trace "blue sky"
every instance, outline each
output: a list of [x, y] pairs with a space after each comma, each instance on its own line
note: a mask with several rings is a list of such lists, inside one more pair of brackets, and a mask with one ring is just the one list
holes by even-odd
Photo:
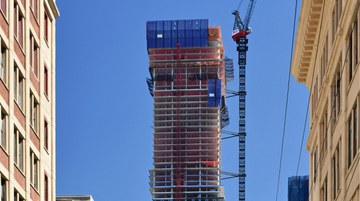
[[[74, 1], [58, 0], [57, 2], [61, 15], [57, 22], [57, 165], [57, 194], [92, 194], [96, 201], [123, 200], [145, 201], [150, 200], [148, 170], [152, 168], [152, 100], [144, 80], [148, 75], [148, 60], [146, 48], [146, 21], [164, 19], [187, 19], [208, 18], [211, 25], [220, 25], [222, 29], [223, 39], [227, 56], [236, 59], [235, 43], [230, 39], [234, 19], [231, 13], [238, 5], [238, 1], [190, 0], [177, 1], [161, 0], [150, 1], [146, 0], [78, 0]], [[295, 1], [281, 0], [275, 2], [258, 0], [251, 24], [253, 32], [249, 37], [249, 45], [247, 73], [247, 176], [247, 200], [275, 200], [278, 167], [291, 43], [293, 11]], [[297, 83], [291, 78], [288, 121], [285, 142], [283, 168], [279, 197], [279, 201], [287, 201], [287, 177], [296, 175], [296, 166], [305, 114], [308, 93], [304, 85]], [[237, 171], [237, 155], [236, 140], [223, 141], [223, 170], [228, 171]], [[237, 180], [229, 180], [224, 182], [226, 198], [230, 201], [237, 199]], [[237, 131], [237, 101], [229, 99], [228, 103], [230, 111], [231, 124], [227, 129]], [[308, 174], [308, 154], [304, 149], [299, 175]], [[231, 82], [228, 89], [237, 89], [236, 82]], [[241, 9], [245, 11], [247, 2], [245, 1]]]

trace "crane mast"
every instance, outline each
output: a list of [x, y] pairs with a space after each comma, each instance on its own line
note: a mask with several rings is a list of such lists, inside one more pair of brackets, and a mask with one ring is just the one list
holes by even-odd
[[238, 93], [239, 99], [239, 137], [239, 175], [239, 201], [245, 201], [245, 191], [246, 169], [245, 171], [246, 163], [245, 165], [246, 155], [245, 149], [246, 141], [246, 85], [246, 53], [248, 49], [247, 45], [248, 41], [245, 34], [245, 36], [239, 37], [237, 41], [238, 60], [239, 70], [239, 89]]
[[245, 150], [246, 140], [246, 66], [248, 46], [248, 42], [247, 35], [251, 33], [251, 29], [249, 25], [255, 6], [257, 0], [250, 0], [247, 11], [244, 21], [242, 20], [238, 11], [236, 10], [232, 13], [235, 17], [235, 20], [232, 35], [233, 40], [236, 42], [237, 46], [238, 57], [239, 75], [239, 89], [238, 93], [239, 99], [239, 134], [238, 132], [239, 139], [238, 144], [239, 142], [239, 174], [238, 172], [239, 180], [239, 201], [245, 201], [245, 192], [246, 170], [246, 154]]

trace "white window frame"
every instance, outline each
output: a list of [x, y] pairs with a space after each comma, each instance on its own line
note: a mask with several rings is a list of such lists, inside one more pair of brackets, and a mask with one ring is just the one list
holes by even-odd
[[[8, 201], [9, 197], [8, 199], [8, 181], [0, 172], [0, 201]], [[5, 195], [4, 200], [2, 199], [4, 191], [5, 191]], [[5, 184], [5, 185], [2, 184], [4, 180]], [[5, 190], [3, 189], [5, 186]]]
[[[53, 20], [51, 16], [50, 17], [50, 12], [48, 10], [46, 6], [44, 6], [44, 10], [43, 15], [44, 15], [43, 19], [44, 21], [43, 26], [42, 26], [44, 30], [43, 31], [43, 37], [46, 42], [46, 44], [49, 46], [47, 47], [51, 46], [52, 34], [52, 26]], [[45, 24], [45, 20], [47, 21]], [[46, 30], [47, 32], [44, 31]], [[46, 29], [45, 27], [46, 25]]]
[[[25, 45], [24, 43], [25, 43], [25, 16], [20, 7], [18, 3], [16, 2], [15, 1], [14, 10], [14, 14], [16, 18], [14, 23], [16, 23], [16, 30], [14, 30], [14, 34], [17, 41], [20, 45], [21, 48], [23, 49]], [[18, 24], [20, 20], [21, 18], [21, 22], [22, 38], [20, 42], [19, 26]]]
[[30, 119], [30, 124], [35, 132], [36, 133], [38, 133], [39, 125], [39, 103], [36, 99], [33, 93], [30, 93]]
[[44, 92], [47, 98], [48, 96], [49, 98], [50, 90], [50, 84], [49, 79], [50, 81], [49, 72], [50, 74], [49, 69], [47, 66], [48, 65], [44, 65], [44, 73], [43, 71], [44, 75]]
[[[8, 62], [7, 57], [8, 59], [8, 48], [4, 43], [3, 39], [1, 37], [0, 39], [0, 78], [3, 82], [5, 85], [7, 82]], [[3, 47], [5, 50], [4, 56], [3, 54]]]
[[49, 139], [50, 139], [49, 135], [50, 133], [49, 128], [49, 124], [47, 120], [48, 119], [44, 119], [44, 148], [48, 151], [50, 147]]
[[359, 134], [358, 136], [359, 130], [359, 123], [358, 125], [359, 118], [358, 113], [359, 108], [358, 103], [357, 105], [358, 101], [357, 98], [353, 106], [350, 111], [349, 115], [346, 122], [347, 136], [347, 148], [346, 152], [347, 160], [347, 168], [350, 168], [358, 153], [359, 145]]
[[4, 110], [2, 106], [0, 104], [0, 146], [5, 150], [7, 150], [8, 138], [8, 125], [7, 127], [8, 119], [8, 115]]
[[[14, 162], [17, 167], [23, 172], [25, 171], [25, 139], [24, 137], [16, 127], [14, 130], [14, 151]], [[21, 144], [20, 142], [21, 140]]]
[[340, 153], [341, 147], [341, 140], [339, 140], [339, 142], [337, 145], [333, 154], [331, 165], [332, 165], [332, 183], [331, 181], [332, 187], [332, 200], [336, 200], [339, 194], [341, 188], [340, 184], [340, 180], [341, 176], [340, 177], [341, 171], [340, 172], [341, 164], [341, 151]]
[[44, 176], [44, 201], [48, 201], [50, 200], [49, 197], [50, 193], [49, 182], [49, 178], [45, 173]]
[[25, 91], [25, 78], [19, 67], [15, 64], [14, 65], [14, 98], [21, 110], [25, 109], [24, 108], [25, 101], [24, 97]]
[[39, 167], [40, 163], [38, 158], [34, 152], [32, 151], [30, 151], [30, 182], [35, 189], [38, 190], [39, 190], [39, 177], [40, 169]]
[[24, 197], [16, 190], [14, 190], [14, 201], [25, 201]]
[[[39, 58], [39, 46], [35, 39], [35, 38], [31, 33], [30, 35], [30, 65], [33, 72], [37, 79], [38, 78], [39, 78], [40, 65]], [[36, 54], [35, 56], [35, 52], [36, 50]]]

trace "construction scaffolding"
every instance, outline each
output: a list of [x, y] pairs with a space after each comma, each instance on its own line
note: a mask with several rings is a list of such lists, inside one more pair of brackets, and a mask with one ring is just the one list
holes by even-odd
[[221, 184], [221, 161], [220, 156], [221, 128], [228, 124], [228, 113], [225, 103], [226, 86], [224, 52], [221, 36], [221, 27], [207, 27], [207, 46], [187, 45], [185, 46], [177, 41], [176, 47], [158, 48], [148, 48], [150, 76], [147, 80], [149, 89], [154, 101], [154, 144], [153, 163], [154, 167], [150, 172], [150, 189], [153, 201], [200, 201], [224, 201], [224, 190]]

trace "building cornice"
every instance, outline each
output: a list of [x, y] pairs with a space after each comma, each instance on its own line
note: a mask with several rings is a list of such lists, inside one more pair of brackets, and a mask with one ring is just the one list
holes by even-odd
[[308, 77], [311, 70], [310, 66], [313, 61], [316, 50], [316, 37], [318, 33], [319, 27], [320, 18], [322, 7], [323, 0], [303, 0], [300, 16], [297, 34], [294, 51], [293, 59], [292, 61], [291, 72], [298, 82], [306, 83]]
[[52, 12], [55, 18], [59, 17], [60, 15], [59, 11], [56, 5], [55, 0], [48, 0], [49, 5]]

